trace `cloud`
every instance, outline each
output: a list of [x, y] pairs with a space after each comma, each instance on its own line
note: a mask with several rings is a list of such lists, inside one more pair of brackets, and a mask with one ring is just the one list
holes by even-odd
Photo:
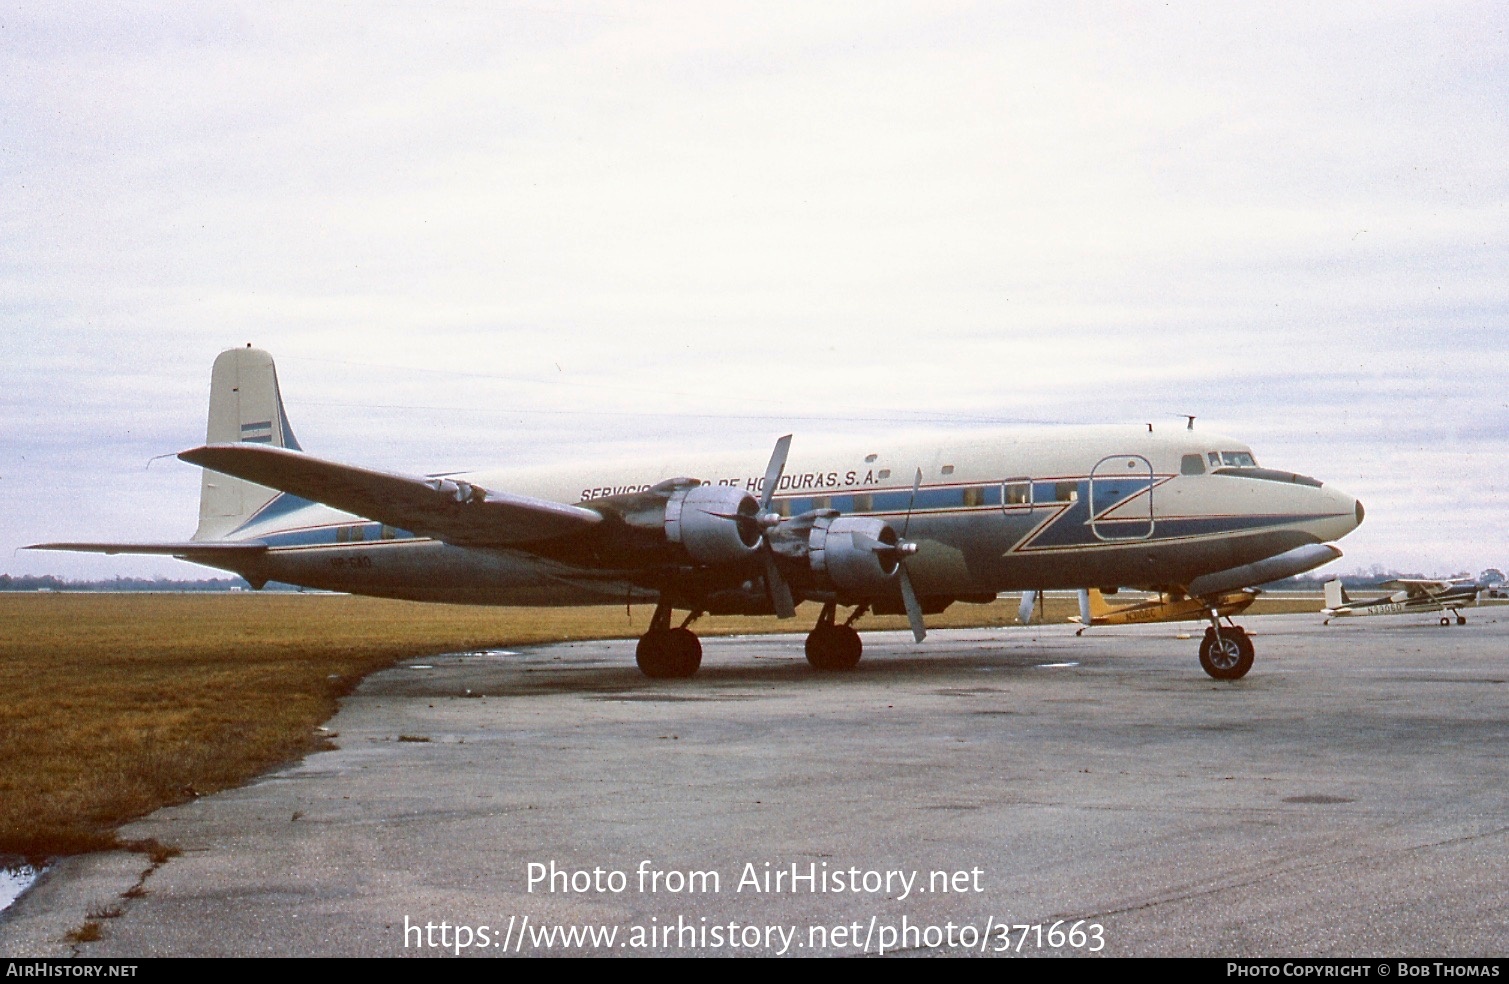
[[[7, 542], [82, 536], [78, 523], [144, 538], [181, 536], [192, 523], [195, 475], [178, 465], [179, 492], [141, 485], [128, 464], [199, 440], [209, 360], [222, 348], [252, 341], [275, 352], [301, 439], [327, 453], [389, 468], [452, 468], [486, 460], [533, 461], [664, 444], [764, 446], [788, 425], [806, 435], [940, 422], [1153, 420], [1175, 426], [1182, 411], [1253, 443], [1267, 462], [1317, 473], [1399, 511], [1378, 513], [1347, 547], [1389, 567], [1462, 552], [1452, 565], [1497, 563], [1503, 528], [1468, 503], [1477, 490], [1500, 486], [1506, 218], [1504, 13], [1495, 5], [954, 5], [532, 5], [350, 8], [236, 5], [49, 7], [7, 12], [0, 26], [10, 56], [0, 68], [0, 318], [0, 421], [10, 438], [0, 465]], [[1460, 497], [1412, 498], [1393, 476], [1440, 470], [1464, 490]], [[113, 558], [94, 571], [136, 573], [167, 562]], [[47, 504], [63, 487], [72, 509]]]

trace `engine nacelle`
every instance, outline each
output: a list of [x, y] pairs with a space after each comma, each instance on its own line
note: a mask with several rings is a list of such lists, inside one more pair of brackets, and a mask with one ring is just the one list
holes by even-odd
[[759, 504], [751, 495], [732, 486], [701, 485], [672, 493], [666, 504], [664, 523], [665, 535], [670, 542], [680, 544], [695, 561], [710, 565], [727, 564], [750, 559], [759, 551], [762, 537], [758, 520]]
[[890, 525], [879, 519], [845, 516], [822, 516], [814, 522], [808, 541], [810, 566], [814, 573], [829, 580], [842, 591], [864, 596], [886, 593], [897, 583], [899, 570], [899, 549], [874, 550], [876, 542], [890, 548], [896, 548], [901, 539]]

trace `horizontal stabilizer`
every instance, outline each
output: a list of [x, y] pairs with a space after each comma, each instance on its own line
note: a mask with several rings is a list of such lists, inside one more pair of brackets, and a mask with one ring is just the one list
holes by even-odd
[[222, 556], [247, 555], [264, 552], [268, 546], [260, 540], [229, 542], [208, 542], [186, 541], [174, 543], [155, 543], [69, 542], [36, 544], [28, 546], [23, 549], [85, 552], [111, 554], [134, 554], [184, 556], [198, 555], [208, 557], [214, 555]]
[[206, 445], [177, 455], [184, 461], [425, 536], [467, 546], [507, 546], [550, 539], [589, 529], [604, 519], [600, 513], [581, 507], [489, 490], [453, 479], [428, 479], [390, 474], [331, 462], [291, 450], [248, 443]]

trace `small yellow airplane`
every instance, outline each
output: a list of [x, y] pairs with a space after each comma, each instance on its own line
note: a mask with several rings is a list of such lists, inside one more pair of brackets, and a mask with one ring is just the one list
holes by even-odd
[[1213, 612], [1219, 617], [1229, 618], [1243, 612], [1251, 606], [1260, 592], [1254, 588], [1244, 588], [1200, 597], [1189, 597], [1181, 594], [1159, 593], [1156, 598], [1114, 607], [1107, 603], [1099, 589], [1088, 589], [1088, 622], [1082, 615], [1069, 617], [1072, 622], [1086, 622], [1075, 634], [1082, 634], [1089, 626], [1120, 625], [1182, 621], [1207, 621]]

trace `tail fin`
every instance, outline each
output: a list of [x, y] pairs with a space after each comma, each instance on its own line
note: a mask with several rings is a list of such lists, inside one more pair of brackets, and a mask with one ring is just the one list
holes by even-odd
[[1324, 583], [1325, 606], [1329, 609], [1338, 609], [1344, 607], [1348, 601], [1339, 579], [1333, 579]]
[[1092, 618], [1102, 618], [1117, 610], [1106, 602], [1103, 593], [1097, 589], [1089, 589], [1089, 611]]
[[[302, 450], [292, 432], [282, 402], [272, 357], [266, 352], [249, 346], [220, 353], [213, 364], [206, 442], [211, 444], [248, 442]], [[207, 470], [202, 479], [199, 524], [193, 540], [222, 540], [279, 494], [276, 490]]]

